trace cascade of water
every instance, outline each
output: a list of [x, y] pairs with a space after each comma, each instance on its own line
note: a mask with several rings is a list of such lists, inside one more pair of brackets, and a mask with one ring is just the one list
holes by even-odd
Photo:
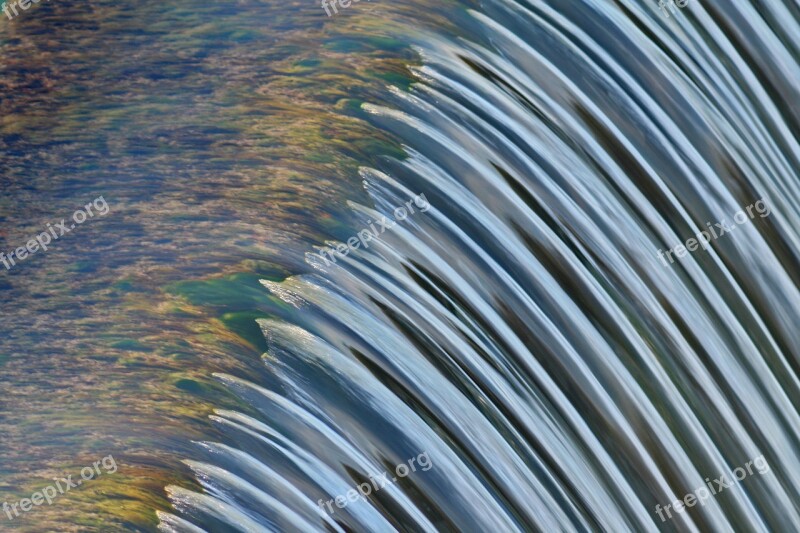
[[[259, 385], [224, 374], [217, 378], [252, 407], [250, 414], [221, 410], [212, 418], [226, 437], [225, 443], [201, 443], [202, 457], [187, 462], [207, 492], [167, 488], [181, 517], [160, 513], [164, 531], [234, 530], [273, 531], [590, 531], [724, 530], [793, 531], [800, 529], [800, 428], [798, 247], [799, 231], [797, 69], [798, 5], [739, 1], [722, 8], [700, 0], [666, 20], [656, 7], [637, 2], [492, 0], [473, 13], [476, 28], [459, 40], [428, 36], [417, 43], [423, 63], [411, 92], [396, 90], [393, 108], [364, 105], [376, 123], [406, 140], [407, 159], [361, 172], [374, 206], [351, 204], [362, 229], [421, 192], [432, 205], [332, 265], [309, 253], [316, 274], [263, 285], [297, 312], [260, 323], [271, 348], [264, 358], [269, 376]], [[678, 500], [763, 454], [770, 471], [758, 471], [665, 522], [653, 509]], [[668, 264], [658, 255], [762, 198], [770, 210]], [[344, 506], [324, 504], [383, 472], [397, 479]], [[433, 466], [394, 477], [395, 467], [424, 452]]]

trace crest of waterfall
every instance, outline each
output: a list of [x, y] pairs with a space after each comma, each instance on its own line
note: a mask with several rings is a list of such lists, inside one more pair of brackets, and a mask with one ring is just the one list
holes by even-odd
[[[249, 413], [220, 410], [212, 417], [225, 439], [199, 444], [198, 456], [189, 462], [205, 492], [167, 487], [177, 513], [159, 513], [163, 531], [659, 531], [796, 531], [800, 529], [800, 359], [798, 108], [800, 6], [795, 2], [730, 1], [723, 6], [700, 0], [666, 18], [654, 2], [591, 0], [490, 0], [474, 12], [463, 37], [425, 36], [416, 45], [423, 62], [411, 91], [393, 90], [392, 106], [364, 105], [375, 123], [405, 140], [407, 159], [360, 171], [372, 205], [351, 204], [357, 232], [422, 192], [431, 204], [333, 265], [308, 253], [314, 273], [263, 286], [295, 311], [260, 324], [269, 343], [263, 384], [219, 374], [217, 379], [253, 408]], [[762, 198], [771, 210], [667, 266], [657, 255]], [[769, 466], [663, 523], [653, 509], [681, 498], [762, 454]], [[319, 505], [425, 451], [433, 467], [413, 473], [331, 513]]]

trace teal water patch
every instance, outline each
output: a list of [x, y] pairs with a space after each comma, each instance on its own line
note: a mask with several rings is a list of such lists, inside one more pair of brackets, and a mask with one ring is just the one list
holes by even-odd
[[183, 297], [193, 305], [211, 308], [226, 328], [262, 352], [269, 347], [255, 319], [273, 317], [272, 309], [287, 307], [285, 303], [270, 296], [261, 284], [260, 280], [280, 281], [286, 277], [276, 271], [270, 276], [252, 273], [239, 273], [224, 277], [206, 280], [179, 282], [167, 286], [167, 292]]
[[231, 312], [223, 314], [221, 319], [227, 328], [258, 348], [262, 352], [267, 351], [268, 346], [265, 338], [259, 326], [256, 322], [257, 319], [268, 318], [269, 314], [249, 311], [243, 311], [239, 312]]
[[250, 308], [266, 305], [269, 301], [268, 294], [260, 284], [260, 279], [272, 279], [278, 282], [282, 277], [271, 278], [263, 275], [252, 273], [237, 273], [229, 276], [204, 280], [183, 281], [171, 284], [166, 287], [166, 292], [186, 298], [191, 304], [199, 306]]

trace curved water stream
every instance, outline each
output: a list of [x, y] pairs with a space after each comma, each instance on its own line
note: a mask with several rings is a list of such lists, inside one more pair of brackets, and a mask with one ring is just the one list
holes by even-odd
[[[414, 44], [421, 59], [412, 88], [391, 88], [391, 104], [361, 106], [374, 124], [405, 141], [405, 156], [360, 169], [369, 204], [352, 203], [351, 236], [421, 193], [431, 205], [333, 264], [310, 252], [306, 259], [316, 272], [263, 285], [282, 306], [277, 318], [260, 321], [269, 346], [259, 380], [218, 373], [217, 380], [249, 406], [247, 410], [220, 409], [210, 418], [221, 432], [218, 440], [201, 442], [187, 462], [206, 491], [168, 486], [176, 512], [159, 514], [164, 531], [797, 531], [800, 527], [800, 382], [800, 329], [798, 183], [798, 61], [800, 6], [794, 1], [737, 1], [720, 5], [700, 0], [668, 18], [651, 2], [488, 0], [457, 18], [460, 36], [421, 34]], [[663, 522], [653, 509], [676, 500], [761, 455], [769, 467]], [[330, 513], [321, 504], [424, 451], [432, 464]], [[760, 200], [768, 209], [671, 264], [657, 255]]]

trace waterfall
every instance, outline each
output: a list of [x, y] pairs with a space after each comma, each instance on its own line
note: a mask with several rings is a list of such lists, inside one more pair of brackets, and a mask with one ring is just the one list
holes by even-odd
[[[456, 36], [423, 33], [412, 38], [421, 65], [409, 67], [418, 81], [408, 89], [391, 88], [390, 105], [362, 105], [373, 123], [403, 140], [406, 158], [360, 170], [370, 204], [351, 203], [355, 236], [422, 193], [430, 204], [332, 263], [309, 251], [306, 259], [315, 272], [262, 285], [286, 306], [285, 316], [259, 322], [268, 342], [263, 383], [220, 374], [215, 377], [249, 409], [219, 410], [210, 418], [220, 431], [218, 442], [201, 442], [187, 462], [204, 490], [167, 486], [175, 513], [158, 513], [163, 531], [796, 531], [800, 529], [800, 327], [800, 229], [798, 68], [800, 3], [696, 0], [666, 17], [655, 2], [591, 0], [485, 0]], [[660, 254], [725, 221], [732, 229], [668, 263]], [[657, 510], [721, 478], [736, 481], [694, 505], [660, 514]], [[432, 466], [397, 475], [397, 467], [423, 454]], [[769, 208], [738, 224], [733, 215], [758, 201]], [[739, 479], [736, 469], [760, 457], [769, 466]], [[372, 480], [386, 471], [390, 479], [380, 487]]]

